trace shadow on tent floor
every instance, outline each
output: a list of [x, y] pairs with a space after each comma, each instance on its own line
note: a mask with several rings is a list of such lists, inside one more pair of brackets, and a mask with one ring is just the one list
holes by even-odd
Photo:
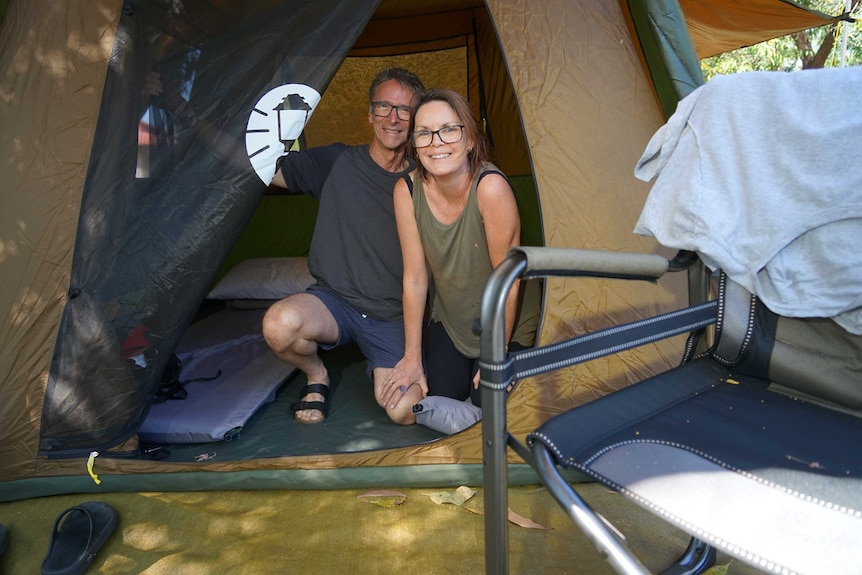
[[282, 456], [357, 452], [415, 445], [441, 438], [441, 434], [421, 425], [401, 426], [391, 423], [385, 413], [375, 402], [371, 382], [365, 372], [365, 361], [355, 346], [347, 345], [321, 354], [330, 372], [330, 379], [333, 390], [329, 417], [321, 424], [309, 425], [295, 424], [289, 406], [298, 399], [299, 392], [306, 384], [306, 377], [298, 371], [281, 386], [272, 402], [264, 405], [252, 417], [238, 435], [230, 441], [188, 444], [158, 444], [170, 454], [166, 461], [193, 461], [203, 453], [220, 461], [233, 461]]
[[[315, 574], [448, 574], [471, 575], [484, 573], [483, 516], [451, 504], [438, 505], [425, 495], [435, 489], [398, 489], [409, 497], [398, 507], [379, 507], [357, 498], [364, 490], [314, 491], [256, 491], [140, 493], [106, 493], [102, 495], [65, 495], [0, 503], [0, 522], [7, 528], [9, 545], [0, 559], [0, 574], [36, 574], [48, 547], [53, 522], [63, 509], [94, 498], [113, 505], [119, 513], [119, 526], [96, 557], [87, 573], [163, 575], [262, 575], [292, 573]], [[608, 574], [613, 572], [544, 489], [531, 485], [509, 488], [509, 508], [547, 529], [531, 529], [509, 525], [511, 575]], [[585, 499], [622, 530], [634, 551], [654, 573], [669, 564], [686, 545], [688, 537], [617, 494], [595, 483], [579, 485]], [[719, 554], [717, 565], [727, 566], [726, 575], [751, 575], [763, 573]], [[482, 489], [463, 506], [481, 512]]]

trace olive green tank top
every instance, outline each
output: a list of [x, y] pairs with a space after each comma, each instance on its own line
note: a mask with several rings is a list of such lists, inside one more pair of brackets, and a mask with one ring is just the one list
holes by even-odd
[[[472, 329], [474, 322], [479, 319], [482, 294], [488, 278], [493, 270], [490, 259], [481, 215], [478, 207], [477, 192], [478, 183], [486, 173], [501, 173], [493, 164], [486, 164], [471, 184], [466, 204], [460, 216], [451, 224], [442, 224], [432, 213], [427, 203], [422, 180], [414, 177], [412, 185], [414, 212], [429, 271], [432, 297], [431, 318], [442, 323], [457, 349], [465, 356], [475, 358], [480, 354], [480, 338]], [[529, 347], [533, 345], [538, 317], [538, 304], [536, 310], [516, 326], [512, 340]]]

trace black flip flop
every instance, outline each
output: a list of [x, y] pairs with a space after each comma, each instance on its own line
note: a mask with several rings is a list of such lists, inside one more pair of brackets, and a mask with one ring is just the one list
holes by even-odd
[[62, 512], [55, 521], [48, 552], [42, 564], [41, 575], [83, 575], [99, 550], [116, 528], [118, 517], [117, 511], [107, 503], [93, 501], [81, 503]]
[[6, 548], [7, 544], [7, 533], [5, 527], [0, 523], [0, 555], [1, 557]]

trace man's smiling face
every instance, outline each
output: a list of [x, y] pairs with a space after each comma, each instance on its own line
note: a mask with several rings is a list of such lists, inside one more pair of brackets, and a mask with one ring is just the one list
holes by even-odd
[[[396, 150], [404, 145], [408, 136], [408, 130], [410, 122], [409, 118], [405, 120], [399, 117], [397, 109], [393, 107], [388, 115], [384, 117], [376, 116], [369, 110], [368, 117], [373, 129], [374, 137], [382, 147], [392, 150]], [[412, 91], [397, 80], [387, 80], [378, 87], [373, 98], [373, 102], [384, 102], [397, 107], [412, 107], [414, 95]]]

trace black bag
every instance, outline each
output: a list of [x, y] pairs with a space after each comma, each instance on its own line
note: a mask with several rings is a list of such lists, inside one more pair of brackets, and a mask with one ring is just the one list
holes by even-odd
[[169, 359], [167, 364], [162, 372], [161, 381], [152, 402], [154, 404], [163, 403], [168, 400], [177, 400], [184, 399], [189, 395], [184, 385], [191, 382], [206, 381], [211, 381], [220, 377], [222, 373], [220, 368], [213, 377], [201, 377], [184, 381], [180, 379], [182, 368], [182, 363], [178, 357], [174, 352]]
[[172, 354], [162, 373], [160, 384], [153, 401], [153, 404], [162, 403], [170, 399], [174, 400], [181, 399], [185, 399], [188, 395], [187, 391], [180, 379], [180, 374], [182, 369], [182, 365], [180, 360], [176, 354]]

